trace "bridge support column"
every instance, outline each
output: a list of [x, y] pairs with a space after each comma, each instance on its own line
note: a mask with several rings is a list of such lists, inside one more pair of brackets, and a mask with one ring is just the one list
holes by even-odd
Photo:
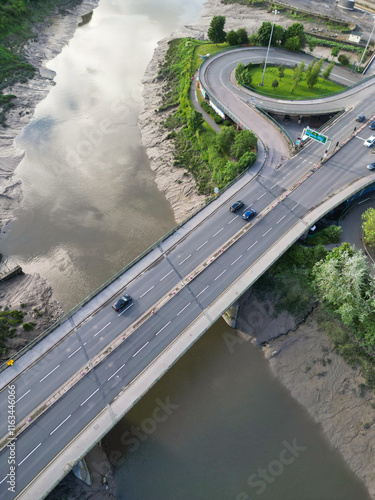
[[237, 300], [222, 316], [222, 317], [227, 324], [232, 328], [236, 328], [237, 316], [238, 314], [239, 304]]

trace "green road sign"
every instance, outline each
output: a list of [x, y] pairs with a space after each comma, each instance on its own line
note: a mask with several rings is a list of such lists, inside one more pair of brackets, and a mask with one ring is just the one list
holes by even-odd
[[328, 137], [324, 135], [320, 134], [314, 130], [313, 130], [308, 127], [307, 126], [305, 133], [308, 137], [310, 137], [315, 140], [322, 143], [322, 144], [326, 144]]

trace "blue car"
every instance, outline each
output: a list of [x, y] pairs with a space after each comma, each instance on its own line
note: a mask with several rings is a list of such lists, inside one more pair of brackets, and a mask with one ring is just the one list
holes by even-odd
[[243, 213], [242, 217], [245, 221], [249, 221], [251, 219], [255, 216], [257, 212], [253, 209], [250, 209]]
[[128, 295], [124, 295], [113, 304], [112, 307], [115, 311], [118, 311], [124, 307], [132, 302], [132, 298]]
[[375, 121], [373, 121], [369, 126], [369, 127], [371, 130], [375, 130]]

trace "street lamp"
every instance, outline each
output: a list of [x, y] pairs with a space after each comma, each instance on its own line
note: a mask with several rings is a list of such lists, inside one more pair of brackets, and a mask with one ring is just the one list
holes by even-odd
[[275, 20], [276, 16], [279, 12], [280, 11], [275, 10], [271, 12], [275, 13], [274, 14], [274, 16], [271, 31], [268, 47], [266, 57], [263, 74], [261, 84], [260, 82], [260, 86], [263, 86], [264, 78], [267, 64], [268, 56], [270, 48], [272, 38], [274, 27]]
[[368, 40], [365, 48], [360, 61], [359, 63], [359, 67], [360, 66], [365, 55], [370, 41], [372, 37], [374, 31], [375, 25], [375, 17], [372, 19], [374, 19], [374, 23], [370, 36]]

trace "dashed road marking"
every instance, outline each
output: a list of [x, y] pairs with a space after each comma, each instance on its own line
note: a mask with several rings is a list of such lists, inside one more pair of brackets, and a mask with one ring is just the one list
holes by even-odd
[[212, 237], [214, 237], [221, 232], [224, 228], [221, 228], [220, 230], [215, 233]]
[[205, 242], [200, 246], [195, 250], [198, 251], [204, 246], [208, 243], [208, 240]]
[[151, 287], [145, 292], [140, 296], [140, 300], [142, 298], [149, 292], [154, 288], [154, 285]]
[[134, 357], [141, 351], [150, 343], [148, 342], [142, 346], [132, 357]]
[[169, 272], [164, 276], [159, 280], [162, 281], [174, 271], [172, 270]]
[[220, 274], [214, 279], [215, 281], [221, 277], [226, 271], [225, 269], [224, 272], [223, 270], [221, 274]]
[[267, 233], [264, 233], [262, 237], [266, 236], [272, 229], [272, 226], [270, 229], [265, 232]]
[[[94, 337], [98, 335], [100, 333], [112, 323], [110, 322], [108, 323], [100, 330], [94, 335]], [[72, 356], [74, 354], [73, 352]]]
[[280, 219], [279, 220], [276, 224], [278, 224], [287, 216], [285, 215]]
[[110, 376], [107, 380], [108, 381], [116, 375], [125, 365], [125, 362], [121, 367]]
[[93, 396], [99, 391], [99, 388], [97, 388], [93, 393], [80, 404], [80, 406], [82, 406]]
[[180, 313], [177, 313], [177, 316], [181, 314], [191, 303], [190, 301], [183, 309], [178, 312]]
[[166, 325], [163, 325], [165, 326], [161, 328], [156, 334], [157, 335], [163, 331], [171, 322], [170, 320]]
[[258, 242], [258, 240], [250, 246], [247, 250], [248, 251], [255, 246]]
[[24, 458], [18, 465], [18, 467], [33, 453], [41, 446], [41, 443], [40, 443]]
[[64, 419], [54, 430], [50, 432], [50, 436], [51, 435], [63, 425], [71, 416], [70, 414], [69, 416]]
[[42, 382], [44, 380], [56, 370], [61, 366], [59, 365], [52, 370], [44, 377], [39, 381]]
[[235, 264], [242, 256], [241, 254], [236, 260], [232, 262], [231, 266]]

